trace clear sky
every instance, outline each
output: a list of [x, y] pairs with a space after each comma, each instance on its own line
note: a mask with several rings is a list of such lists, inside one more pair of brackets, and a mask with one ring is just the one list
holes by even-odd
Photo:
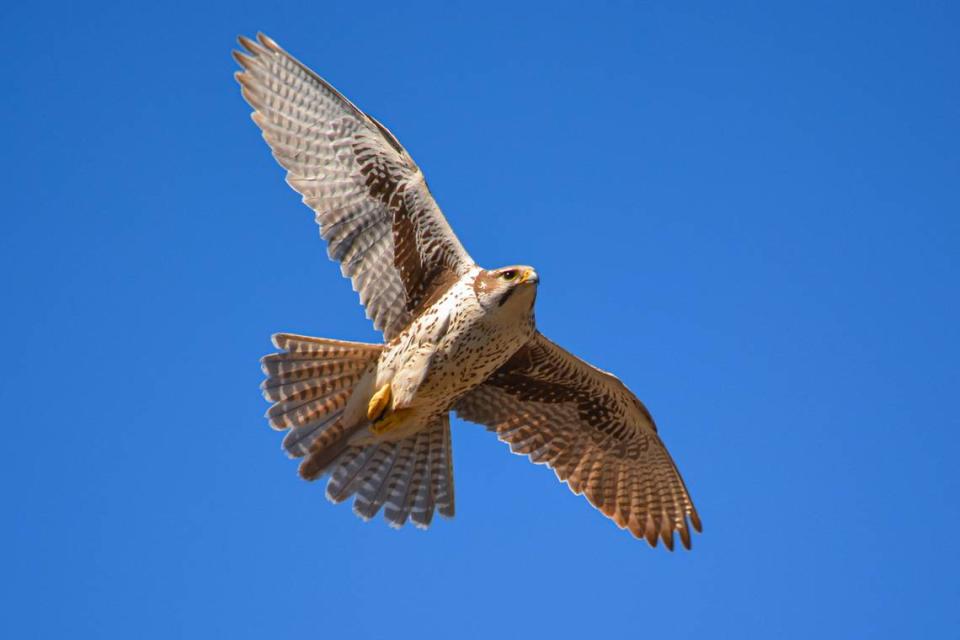
[[[268, 2], [214, 3], [5, 3], [0, 12], [4, 28], [0, 324], [6, 343], [0, 398], [3, 408], [1, 637], [123, 638], [948, 637], [960, 624], [958, 461], [960, 326], [960, 11], [955, 3], [795, 3], [792, 9], [763, 2], [513, 6], [509, 4]], [[328, 259], [309, 212], [284, 182], [232, 80], [234, 37], [265, 31], [392, 129], [422, 167], [441, 206], [472, 255], [484, 266], [533, 263], [542, 277], [536, 317], [544, 333], [587, 360], [616, 373], [647, 403], [694, 496], [705, 526], [692, 551], [668, 553], [635, 540], [479, 426], [453, 422], [458, 516], [424, 531], [364, 522], [324, 498], [322, 485], [302, 482], [263, 418], [258, 360], [276, 331], [376, 341], [351, 288]]]

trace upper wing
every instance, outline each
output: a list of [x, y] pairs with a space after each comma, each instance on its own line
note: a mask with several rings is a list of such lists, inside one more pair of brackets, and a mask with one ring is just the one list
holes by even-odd
[[615, 377], [577, 358], [538, 334], [484, 383], [464, 396], [454, 408], [465, 419], [487, 425], [518, 454], [526, 454], [534, 463], [547, 463], [575, 493], [584, 493], [590, 502], [618, 524], [655, 546], [659, 536], [669, 549], [673, 549], [673, 531], [678, 532], [684, 547], [691, 548], [687, 517], [697, 531], [701, 530], [700, 520], [678, 470], [656, 432], [655, 424], [643, 404]]
[[257, 43], [241, 36], [239, 40], [248, 52], [233, 54], [244, 70], [236, 74], [245, 99], [255, 110], [252, 115], [278, 162], [288, 170], [287, 182], [303, 196], [303, 201], [314, 210], [331, 258], [340, 262], [343, 275], [350, 277], [369, 316], [388, 341], [401, 331], [435, 295], [447, 288], [474, 263], [459, 242], [430, 193], [421, 171], [388, 129], [358, 109], [320, 77], [285, 52], [269, 38], [260, 33]]

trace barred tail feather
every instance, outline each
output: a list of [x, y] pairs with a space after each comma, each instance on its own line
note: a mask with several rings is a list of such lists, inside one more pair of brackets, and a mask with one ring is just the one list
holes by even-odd
[[[454, 518], [455, 510], [451, 435], [449, 425], [449, 416], [444, 417], [445, 428], [434, 431], [430, 447], [430, 473], [432, 481], [431, 487], [438, 510], [443, 517]], [[433, 441], [439, 439], [439, 448], [434, 449]]]
[[449, 417], [445, 415], [438, 418], [428, 427], [405, 439], [358, 446], [347, 446], [330, 468], [330, 479], [327, 486], [327, 498], [338, 504], [355, 495], [354, 510], [357, 515], [366, 520], [372, 519], [382, 508], [386, 520], [393, 526], [401, 527], [409, 520], [422, 529], [431, 523], [435, 509], [445, 516], [453, 517], [453, 489]]
[[383, 346], [279, 333], [272, 338], [275, 346], [283, 351], [265, 356], [261, 362], [266, 378], [261, 387], [264, 397], [273, 404], [267, 412], [269, 423], [275, 429], [288, 431], [282, 445], [291, 457], [304, 458], [298, 471], [304, 479], [315, 480], [329, 473], [326, 495], [332, 502], [339, 503], [355, 495], [354, 510], [364, 520], [372, 519], [382, 508], [386, 520], [394, 527], [401, 527], [409, 520], [422, 529], [430, 525], [435, 510], [447, 518], [454, 515], [454, 496], [450, 426], [448, 415], [439, 416], [426, 428], [404, 439], [363, 445], [350, 444], [350, 436], [365, 425], [345, 425], [341, 418], [354, 389], [380, 355]]
[[318, 477], [344, 448], [346, 431], [338, 421], [355, 386], [380, 355], [382, 347], [377, 345], [287, 334], [275, 334], [272, 342], [282, 352], [266, 355], [260, 362], [267, 378], [261, 386], [264, 397], [273, 404], [266, 415], [272, 428], [289, 431], [283, 441], [283, 448], [293, 457], [309, 456], [301, 467], [301, 474], [307, 477]]

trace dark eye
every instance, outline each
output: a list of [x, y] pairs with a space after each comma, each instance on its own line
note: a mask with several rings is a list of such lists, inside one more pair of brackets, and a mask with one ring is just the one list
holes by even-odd
[[501, 273], [501, 277], [506, 281], [510, 281], [514, 280], [517, 276], [517, 270], [508, 270]]

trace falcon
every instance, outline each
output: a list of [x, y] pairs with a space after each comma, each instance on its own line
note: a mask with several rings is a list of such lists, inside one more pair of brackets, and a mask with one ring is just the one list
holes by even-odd
[[390, 131], [262, 33], [255, 40], [239, 37], [243, 52], [233, 52], [242, 69], [235, 76], [274, 157], [287, 172], [287, 182], [314, 212], [329, 254], [352, 283], [384, 344], [370, 344], [282, 333], [272, 336], [277, 352], [262, 358], [264, 396], [272, 405], [266, 414], [272, 428], [287, 432], [282, 445], [290, 456], [301, 459], [299, 475], [309, 481], [328, 476], [326, 495], [335, 504], [354, 496], [354, 512], [368, 520], [382, 509], [387, 522], [398, 527], [409, 521], [425, 529], [436, 512], [452, 518], [455, 507], [449, 412], [489, 428], [516, 453], [553, 469], [557, 477], [618, 525], [655, 547], [660, 540], [672, 551], [675, 533], [689, 550], [692, 528], [701, 532], [701, 522], [684, 483], [646, 408], [618, 378], [575, 357], [537, 332], [533, 311], [540, 276], [531, 266], [516, 265], [489, 270], [475, 264], [450, 227], [431, 194], [420, 169]]

